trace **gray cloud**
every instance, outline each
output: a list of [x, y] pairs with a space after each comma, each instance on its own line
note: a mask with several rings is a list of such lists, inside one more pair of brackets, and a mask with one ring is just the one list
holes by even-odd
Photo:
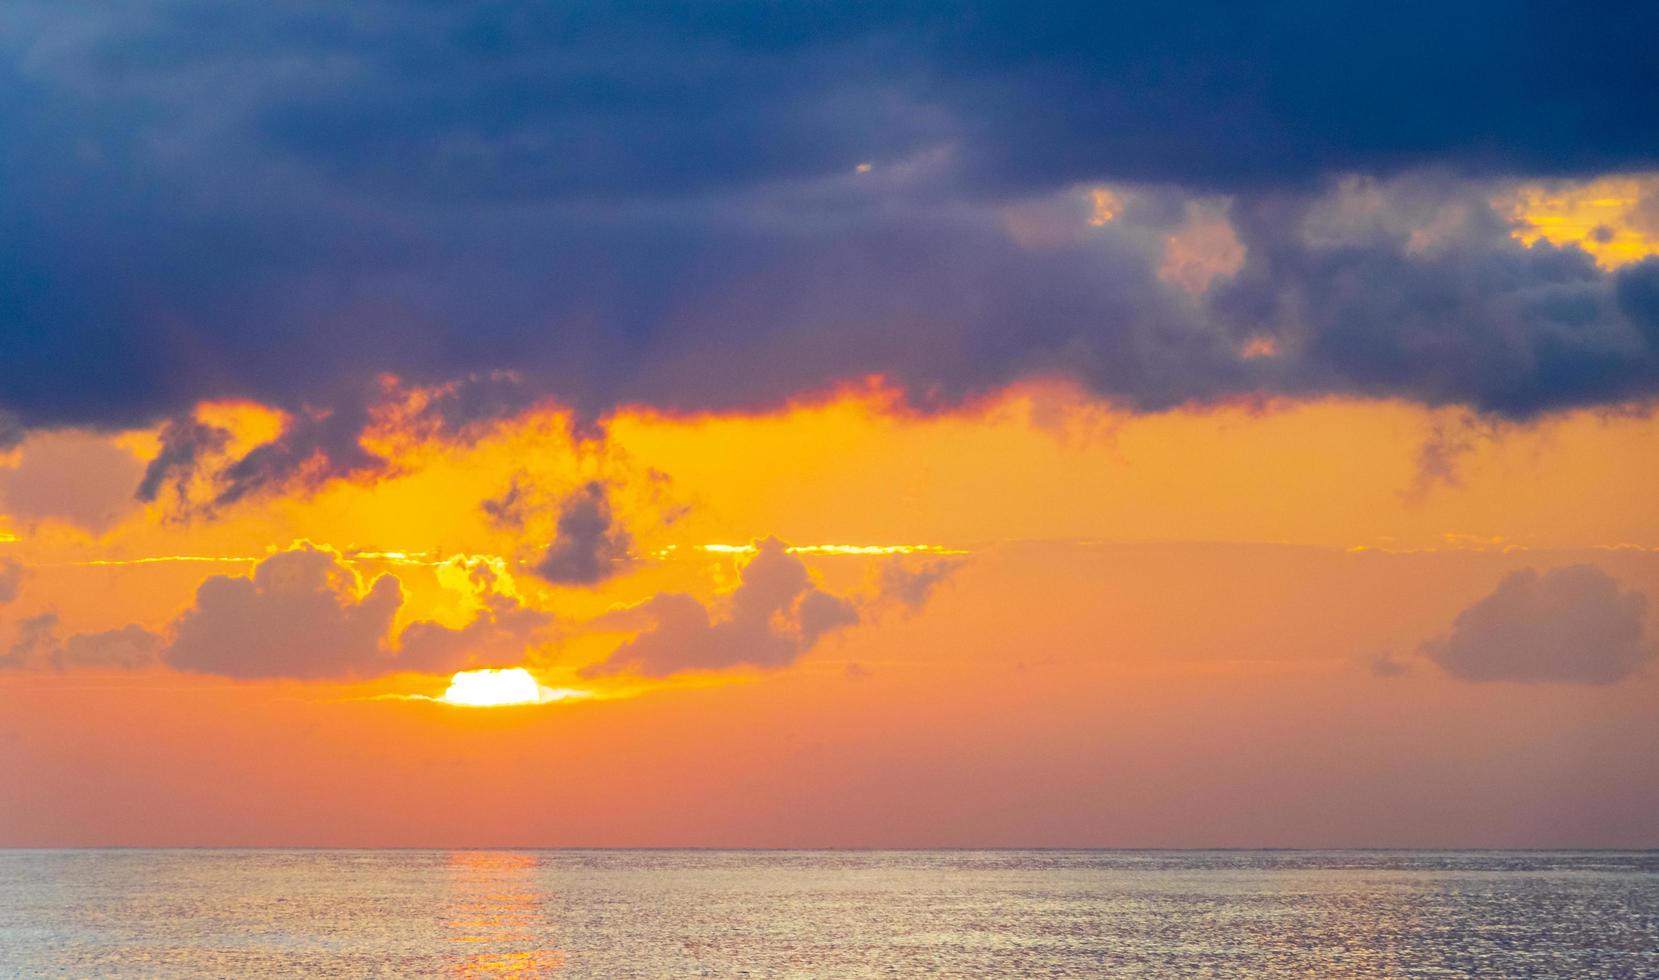
[[587, 677], [629, 672], [656, 677], [687, 671], [723, 669], [738, 666], [777, 668], [787, 666], [811, 649], [823, 635], [859, 621], [854, 603], [819, 589], [811, 580], [804, 564], [776, 537], [757, 542], [758, 552], [742, 570], [740, 585], [731, 595], [723, 618], [716, 619], [708, 607], [690, 595], [664, 592], [609, 620], [609, 625], [647, 627], [635, 637], [621, 645], [604, 661], [583, 671]]
[[59, 670], [80, 669], [111, 669], [132, 670], [146, 668], [154, 663], [162, 641], [158, 635], [135, 624], [130, 624], [117, 629], [72, 635], [51, 656], [52, 667]]
[[49, 611], [21, 621], [14, 641], [0, 656], [0, 670], [137, 670], [161, 664], [183, 671], [237, 678], [339, 679], [372, 677], [401, 672], [445, 674], [470, 667], [521, 663], [537, 634], [552, 622], [551, 616], [498, 591], [495, 573], [483, 564], [470, 569], [483, 608], [461, 628], [424, 620], [411, 623], [393, 640], [390, 628], [404, 598], [400, 582], [393, 575], [381, 575], [364, 590], [355, 573], [332, 552], [304, 544], [259, 561], [250, 577], [212, 576], [199, 586], [194, 604], [159, 633], [134, 625], [59, 638], [59, 615]]
[[186, 496], [189, 481], [197, 471], [203, 456], [224, 452], [231, 435], [228, 430], [196, 421], [190, 416], [168, 420], [160, 430], [161, 450], [147, 465], [135, 494], [136, 499], [145, 502], [155, 501], [164, 485], [171, 484], [181, 498]]
[[23, 442], [19, 463], [13, 468], [0, 467], [0, 510], [24, 521], [53, 520], [67, 522], [97, 535], [107, 531], [136, 508], [130, 492], [143, 470], [143, 463], [129, 452], [95, 436], [71, 432], [37, 432]]
[[957, 572], [966, 562], [965, 558], [950, 557], [929, 559], [918, 562], [909, 562], [900, 558], [889, 559], [881, 565], [877, 587], [877, 602], [893, 602], [913, 611], [921, 608], [939, 585]]
[[555, 538], [545, 554], [535, 565], [536, 573], [549, 581], [561, 584], [594, 584], [621, 571], [629, 562], [630, 534], [614, 519], [606, 486], [596, 481], [592, 481], [575, 490], [560, 503]]
[[138, 670], [154, 665], [161, 640], [159, 636], [135, 624], [112, 630], [72, 635], [66, 641], [58, 638], [59, 616], [49, 611], [21, 621], [17, 638], [0, 659], [0, 669], [21, 670]]
[[255, 447], [216, 474], [219, 489], [210, 506], [217, 507], [232, 504], [256, 492], [294, 487], [297, 482], [303, 489], [313, 489], [328, 480], [385, 472], [391, 464], [362, 446], [362, 434], [368, 423], [368, 405], [354, 396], [337, 402], [333, 408], [307, 411], [294, 419], [279, 437]]
[[[1657, 273], [1654, 258], [1608, 275], [1577, 247], [1523, 246], [1510, 237], [1508, 224], [1492, 211], [1481, 186], [1423, 179], [1342, 187], [1320, 198], [1261, 199], [1234, 209], [1247, 255], [1243, 269], [1209, 301], [1210, 316], [1236, 333], [1273, 336], [1285, 353], [1273, 359], [1264, 390], [1404, 398], [1430, 405], [1464, 405], [1494, 416], [1521, 419], [1563, 408], [1650, 398], [1659, 387], [1659, 346], [1624, 296]], [[1423, 234], [1448, 215], [1457, 218], [1434, 237]], [[1373, 205], [1383, 218], [1365, 218], [1364, 206]]]
[[374, 675], [390, 671], [387, 634], [404, 597], [397, 578], [382, 574], [359, 596], [357, 576], [330, 552], [304, 545], [269, 557], [257, 564], [251, 577], [212, 576], [198, 587], [195, 604], [174, 622], [172, 638], [162, 653], [167, 664], [180, 670], [242, 678], [281, 677], [313, 678]]
[[0, 603], [8, 602], [15, 598], [18, 593], [25, 574], [25, 569], [21, 562], [13, 558], [0, 558]]
[[1554, 568], [1541, 574], [1531, 568], [1506, 575], [1495, 591], [1458, 614], [1449, 633], [1424, 643], [1420, 651], [1452, 675], [1468, 681], [1508, 681], [1548, 683], [1612, 684], [1631, 676], [1654, 657], [1654, 648], [1642, 635], [1646, 598], [1637, 592], [1621, 592], [1617, 581], [1592, 564]]
[[502, 527], [516, 530], [522, 528], [529, 508], [529, 487], [526, 481], [516, 474], [507, 489], [498, 497], [486, 499], [479, 505], [490, 521]]
[[[312, 491], [332, 480], [371, 477], [392, 473], [396, 465], [365, 448], [364, 437], [376, 424], [396, 428], [402, 437], [471, 443], [486, 433], [493, 424], [530, 406], [531, 391], [510, 371], [466, 375], [418, 390], [383, 377], [369, 383], [341, 385], [320, 405], [300, 405], [279, 435], [235, 458], [223, 458], [232, 433], [185, 415], [166, 420], [160, 431], [162, 450], [148, 463], [134, 496], [143, 503], [155, 500], [166, 484], [175, 487], [179, 513], [185, 516], [211, 516], [219, 509], [251, 496], [288, 490]], [[204, 500], [190, 499], [190, 481], [205, 471], [213, 488]]]
[[384, 573], [364, 588], [357, 575], [332, 552], [305, 543], [262, 560], [248, 577], [213, 576], [198, 588], [195, 603], [171, 624], [159, 658], [174, 669], [238, 678], [368, 678], [401, 672], [448, 673], [471, 666], [521, 663], [536, 634], [553, 620], [548, 614], [527, 607], [498, 590], [494, 572], [481, 565], [470, 570], [484, 606], [469, 623], [457, 628], [430, 621], [411, 622], [394, 640], [390, 629], [403, 601], [403, 586], [395, 576]]
[[15, 670], [38, 669], [47, 659], [56, 642], [57, 615], [49, 611], [19, 621], [17, 636], [0, 659], [0, 668]]
[[1411, 672], [1411, 664], [1404, 660], [1390, 653], [1380, 653], [1370, 658], [1368, 662], [1369, 668], [1373, 675], [1382, 678], [1390, 678], [1403, 676]]

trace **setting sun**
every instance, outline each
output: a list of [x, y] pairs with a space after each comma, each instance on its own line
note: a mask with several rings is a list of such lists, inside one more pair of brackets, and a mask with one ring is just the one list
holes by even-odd
[[449, 686], [440, 700], [455, 705], [479, 707], [537, 703], [542, 700], [542, 689], [534, 677], [524, 668], [463, 670], [454, 674]]

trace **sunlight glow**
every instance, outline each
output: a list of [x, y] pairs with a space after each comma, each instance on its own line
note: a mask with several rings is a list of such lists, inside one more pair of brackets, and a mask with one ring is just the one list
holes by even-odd
[[[869, 556], [918, 554], [957, 555], [970, 554], [968, 550], [930, 544], [888, 545], [814, 544], [790, 546], [785, 549], [790, 554]], [[756, 553], [758, 549], [754, 544], [739, 545], [727, 544], [704, 544], [697, 547], [706, 553], [747, 555]]]
[[467, 670], [455, 673], [448, 688], [440, 700], [450, 704], [468, 706], [492, 706], [540, 703], [543, 699], [543, 690], [533, 676], [524, 668]]
[[1523, 185], [1493, 200], [1496, 208], [1516, 223], [1511, 234], [1527, 246], [1543, 239], [1558, 245], [1575, 244], [1591, 254], [1603, 268], [1616, 268], [1659, 253], [1659, 229], [1643, 216], [1644, 201], [1659, 195], [1659, 178], [1652, 174], [1609, 176], [1587, 182], [1558, 182]]
[[1095, 227], [1101, 227], [1113, 220], [1122, 209], [1124, 201], [1116, 194], [1108, 188], [1095, 188], [1090, 191], [1092, 209], [1089, 224]]

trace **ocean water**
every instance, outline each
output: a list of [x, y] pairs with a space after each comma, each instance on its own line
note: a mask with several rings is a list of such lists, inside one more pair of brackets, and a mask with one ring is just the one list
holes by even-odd
[[666, 851], [62, 850], [0, 852], [0, 973], [7, 976], [258, 977], [294, 976], [887, 977], [1659, 977], [1659, 852]]

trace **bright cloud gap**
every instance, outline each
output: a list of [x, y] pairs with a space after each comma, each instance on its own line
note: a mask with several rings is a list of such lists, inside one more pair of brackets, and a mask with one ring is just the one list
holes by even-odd
[[[784, 549], [786, 553], [814, 555], [875, 556], [921, 554], [944, 555], [965, 555], [971, 553], [967, 550], [932, 544], [869, 545], [848, 544], [790, 545]], [[696, 551], [718, 554], [755, 554], [758, 549], [754, 543], [746, 544], [706, 544], [694, 546]], [[671, 557], [678, 547], [671, 545], [654, 553], [656, 557]]]

